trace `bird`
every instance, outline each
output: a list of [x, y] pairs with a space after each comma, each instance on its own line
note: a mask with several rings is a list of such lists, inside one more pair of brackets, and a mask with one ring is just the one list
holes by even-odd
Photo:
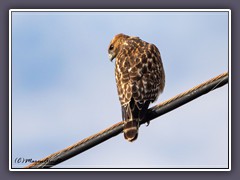
[[108, 47], [108, 56], [111, 62], [115, 59], [115, 77], [119, 99], [121, 106], [122, 111], [123, 129], [124, 137], [127, 141], [132, 142], [137, 139], [138, 135], [138, 130], [141, 122], [144, 118], [146, 114], [148, 108], [151, 103], [157, 100], [158, 96], [163, 92], [165, 85], [165, 74], [160, 52], [156, 46], [141, 39], [139, 37], [126, 35], [126, 34], [121, 33], [114, 36], [110, 43]]

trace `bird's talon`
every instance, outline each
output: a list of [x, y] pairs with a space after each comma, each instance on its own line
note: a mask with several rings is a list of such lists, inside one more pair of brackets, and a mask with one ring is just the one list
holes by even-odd
[[149, 126], [150, 122], [151, 121], [147, 121], [146, 124], [146, 126]]

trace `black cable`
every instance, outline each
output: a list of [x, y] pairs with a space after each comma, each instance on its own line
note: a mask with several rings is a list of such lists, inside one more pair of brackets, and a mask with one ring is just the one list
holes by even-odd
[[[49, 168], [62, 162], [68, 159], [97, 145], [121, 133], [123, 130], [123, 123], [118, 123], [118, 124], [111, 128], [107, 129], [107, 130], [100, 133], [96, 136], [90, 137], [85, 141], [82, 143], [77, 144], [70, 148], [67, 148], [64, 150], [49, 156], [43, 159], [36, 163], [31, 164], [24, 168]], [[157, 105], [149, 109], [145, 118], [141, 123], [142, 124], [150, 121], [181, 106], [199, 97], [224, 85], [228, 83], [228, 73], [225, 73], [219, 78], [214, 79], [213, 81], [205, 84], [203, 82], [203, 86], [199, 86], [190, 90], [185, 94], [181, 96], [176, 96], [177, 98], [172, 100], [165, 104], [161, 105]]]

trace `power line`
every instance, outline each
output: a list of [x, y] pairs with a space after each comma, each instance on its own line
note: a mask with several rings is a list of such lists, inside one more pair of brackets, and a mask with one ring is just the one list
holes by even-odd
[[[74, 156], [91, 148], [119, 134], [123, 131], [123, 123], [122, 121], [116, 124], [115, 124], [110, 127], [99, 132], [80, 141], [64, 149], [50, 155], [25, 167], [26, 168], [49, 168], [62, 162], [73, 157]], [[224, 85], [228, 83], [228, 72], [219, 75], [186, 91], [171, 98], [149, 109], [145, 118], [140, 124], [143, 124], [152, 120], [179, 107], [195, 99]]]

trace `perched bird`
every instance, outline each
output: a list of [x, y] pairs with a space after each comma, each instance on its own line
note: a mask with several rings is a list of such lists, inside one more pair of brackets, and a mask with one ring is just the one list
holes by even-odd
[[141, 121], [144, 117], [146, 113], [150, 103], [156, 100], [159, 94], [163, 91], [165, 84], [165, 75], [160, 53], [157, 47], [153, 44], [148, 43], [142, 40], [138, 37], [134, 37], [123, 34], [117, 34], [111, 41], [108, 50], [108, 54], [111, 61], [116, 57], [115, 66], [115, 76], [119, 98], [121, 104], [122, 110], [122, 118], [124, 122], [124, 128], [123, 130], [125, 139], [131, 142], [137, 139], [138, 135], [138, 129]]

